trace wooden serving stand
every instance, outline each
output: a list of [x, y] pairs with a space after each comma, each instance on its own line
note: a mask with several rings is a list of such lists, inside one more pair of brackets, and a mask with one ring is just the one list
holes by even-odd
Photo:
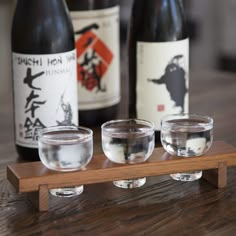
[[219, 188], [226, 187], [227, 181], [227, 167], [236, 166], [236, 148], [221, 141], [213, 143], [211, 148], [206, 155], [200, 157], [186, 158], [180, 158], [169, 154], [162, 148], [156, 148], [149, 160], [143, 163], [135, 164], [116, 164], [111, 162], [103, 155], [94, 156], [92, 160], [84, 170], [69, 172], [58, 172], [49, 170], [40, 162], [20, 163], [7, 166], [7, 178], [16, 189], [20, 193], [28, 192], [39, 211], [47, 211], [49, 206], [49, 189], [63, 187], [67, 187], [113, 181], [116, 180], [136, 178], [146, 176], [155, 176], [183, 172], [198, 170], [203, 170], [203, 177], [209, 182]]

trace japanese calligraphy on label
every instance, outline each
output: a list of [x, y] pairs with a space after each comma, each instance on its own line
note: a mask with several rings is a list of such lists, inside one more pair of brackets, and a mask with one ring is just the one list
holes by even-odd
[[169, 114], [183, 113], [183, 112], [187, 113], [189, 108], [189, 98], [188, 94], [189, 80], [189, 39], [179, 40], [180, 41], [170, 42], [151, 43], [145, 42], [138, 42], [137, 45], [137, 100], [136, 109], [138, 118], [154, 121], [156, 130], [160, 130], [160, 120], [162, 116]]
[[21, 146], [33, 148], [37, 148], [38, 131], [42, 128], [50, 126], [63, 125], [77, 125], [78, 123], [76, 71], [76, 52], [74, 49], [73, 51], [62, 53], [46, 55], [32, 55], [16, 53], [13, 53], [13, 73], [14, 95], [15, 117], [15, 132], [16, 144]]
[[75, 32], [77, 53], [78, 85], [78, 89], [79, 109], [82, 110], [96, 109], [108, 107], [119, 103], [120, 99], [120, 90], [119, 49], [119, 6], [101, 10], [71, 12], [71, 14]]

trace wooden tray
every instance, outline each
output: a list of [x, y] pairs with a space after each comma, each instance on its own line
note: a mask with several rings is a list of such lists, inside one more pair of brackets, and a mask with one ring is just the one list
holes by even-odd
[[53, 188], [66, 187], [98, 183], [124, 179], [136, 178], [146, 176], [155, 176], [197, 170], [203, 170], [203, 177], [212, 184], [220, 188], [226, 187], [227, 181], [227, 167], [236, 166], [236, 148], [219, 140], [218, 142], [214, 142], [211, 148], [206, 155], [200, 157], [186, 158], [180, 158], [169, 154], [162, 148], [156, 148], [149, 160], [143, 163], [128, 165], [111, 163], [104, 155], [94, 156], [88, 166], [83, 170], [71, 172], [59, 172], [48, 170], [41, 162], [19, 163], [7, 166], [7, 178], [16, 189], [20, 193], [26, 192], [30, 193], [34, 193], [31, 198], [36, 206], [40, 211], [47, 211], [49, 206], [49, 189]]

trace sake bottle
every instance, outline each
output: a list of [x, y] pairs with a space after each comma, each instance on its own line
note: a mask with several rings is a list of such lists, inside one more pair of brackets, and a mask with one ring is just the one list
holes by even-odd
[[104, 122], [116, 118], [118, 112], [120, 100], [120, 60], [119, 25], [119, 4], [118, 0], [67, 0], [67, 4], [71, 14], [74, 29], [77, 53], [77, 61], [78, 75], [77, 79], [78, 83], [78, 101], [80, 124], [87, 126], [95, 126], [100, 125]]
[[50, 126], [67, 125], [78, 125], [77, 100], [77, 84], [76, 80], [77, 76], [76, 59], [76, 54], [73, 27], [67, 7], [64, 0], [18, 0], [13, 19], [11, 41], [12, 49], [13, 82], [15, 137], [16, 149], [21, 157], [30, 161], [39, 160], [38, 153], [38, 133], [42, 128]]
[[128, 32], [128, 66], [129, 88], [130, 99], [129, 102], [129, 113], [130, 117], [135, 117], [148, 120], [153, 121], [155, 125], [156, 141], [160, 142], [160, 120], [162, 116], [169, 114], [187, 113], [189, 108], [188, 88], [189, 86], [189, 41], [184, 12], [183, 5], [181, 0], [134, 0], [131, 15]]

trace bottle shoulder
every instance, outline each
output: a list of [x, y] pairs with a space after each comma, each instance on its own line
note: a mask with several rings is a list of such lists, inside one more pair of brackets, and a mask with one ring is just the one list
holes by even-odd
[[16, 9], [13, 19], [12, 30], [11, 35], [12, 51], [20, 53], [37, 54], [44, 54], [59, 53], [73, 50], [75, 48], [73, 31], [73, 27], [71, 21], [67, 12], [65, 8], [51, 9], [46, 10], [46, 9], [42, 7], [37, 10], [33, 8], [33, 10], [28, 8], [24, 10], [21, 6]]
[[180, 40], [188, 38], [188, 32], [186, 23], [185, 16], [182, 6], [179, 1], [154, 0], [150, 0], [146, 2], [142, 0], [136, 0], [133, 5], [131, 15], [129, 31], [129, 36], [132, 41], [157, 42], [161, 42], [174, 41]]

